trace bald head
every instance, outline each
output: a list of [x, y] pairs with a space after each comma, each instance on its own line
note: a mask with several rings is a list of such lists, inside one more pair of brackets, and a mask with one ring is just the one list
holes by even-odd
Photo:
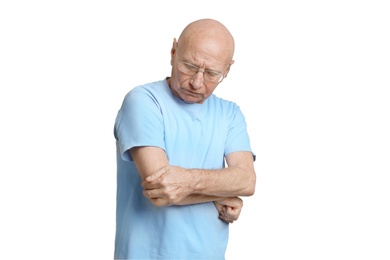
[[170, 88], [175, 96], [188, 103], [197, 103], [201, 104], [210, 96], [221, 81], [226, 77], [230, 70], [231, 66], [234, 62], [233, 58], [234, 50], [234, 39], [226, 27], [218, 21], [210, 19], [202, 19], [193, 22], [185, 27], [178, 40], [174, 37], [173, 45], [171, 49], [171, 67], [172, 65], [171, 77], [167, 80]]
[[193, 22], [186, 26], [180, 36], [178, 40], [178, 44], [181, 48], [185, 48], [191, 52], [191, 49], [201, 47], [207, 54], [212, 56], [217, 55], [225, 60], [225, 62], [229, 62], [233, 59], [234, 49], [234, 39], [230, 32], [223, 24], [218, 21], [211, 19], [202, 19]]

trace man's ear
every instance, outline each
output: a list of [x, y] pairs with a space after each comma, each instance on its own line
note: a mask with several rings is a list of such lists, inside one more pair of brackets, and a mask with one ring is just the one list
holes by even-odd
[[178, 45], [176, 38], [174, 38], [173, 43], [171, 50], [171, 59], [170, 63], [172, 67], [173, 66], [173, 62], [174, 56], [176, 52], [176, 49]]
[[233, 60], [231, 60], [225, 73], [224, 77], [227, 77], [228, 72], [229, 73], [231, 65], [233, 65], [235, 61]]

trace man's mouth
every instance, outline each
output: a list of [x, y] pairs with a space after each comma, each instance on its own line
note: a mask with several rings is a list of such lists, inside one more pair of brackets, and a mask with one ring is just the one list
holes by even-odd
[[184, 94], [196, 97], [197, 97], [201, 94], [196, 93], [186, 90], [184, 90]]

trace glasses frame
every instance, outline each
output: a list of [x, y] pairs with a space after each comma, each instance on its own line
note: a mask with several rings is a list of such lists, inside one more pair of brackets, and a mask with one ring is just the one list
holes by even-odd
[[[179, 61], [177, 55], [175, 55], [178, 64], [177, 68], [184, 74], [193, 77], [191, 76], [195, 76], [197, 73], [202, 72], [204, 81], [211, 83], [221, 83], [226, 76], [223, 74], [219, 72], [213, 70], [203, 69], [191, 63], [183, 61]], [[220, 77], [217, 81], [213, 81], [206, 79], [205, 74], [206, 72], [214, 73], [212, 74], [220, 75]], [[187, 67], [191, 67], [195, 69], [194, 70], [188, 69], [192, 71], [192, 73], [191, 74], [180, 69], [180, 63]]]

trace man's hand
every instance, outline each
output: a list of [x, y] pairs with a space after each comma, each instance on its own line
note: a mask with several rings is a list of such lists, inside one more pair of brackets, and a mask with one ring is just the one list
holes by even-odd
[[177, 204], [184, 199], [193, 192], [196, 182], [186, 169], [176, 166], [172, 166], [168, 165], [160, 169], [153, 174], [147, 177], [142, 183], [144, 189], [143, 193], [145, 197], [149, 198], [152, 203], [156, 206], [169, 206], [175, 204]]
[[214, 204], [217, 209], [219, 213], [219, 218], [224, 221], [230, 223], [232, 223], [238, 219], [240, 215], [242, 207], [243, 207], [243, 202], [241, 198], [237, 197], [228, 197], [230, 198], [225, 198], [221, 200], [214, 201]]

